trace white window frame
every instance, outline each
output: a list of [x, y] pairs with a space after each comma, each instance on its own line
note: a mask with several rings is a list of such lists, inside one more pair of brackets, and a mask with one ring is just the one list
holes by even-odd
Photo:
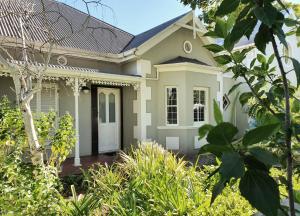
[[34, 111], [32, 112], [41, 113], [41, 92], [43, 88], [54, 88], [55, 90], [55, 104], [56, 106], [54, 111], [58, 114], [59, 114], [59, 97], [58, 88], [58, 84], [54, 83], [45, 83], [41, 85], [42, 87], [42, 89], [36, 93], [36, 110], [32, 110]]
[[[194, 126], [200, 126], [204, 124], [209, 122], [209, 92], [209, 88], [205, 87], [195, 87], [193, 88], [192, 97], [192, 102], [193, 106], [192, 111]], [[203, 121], [194, 121], [194, 91], [204, 91], [205, 93], [205, 106], [204, 113], [205, 111], [204, 116], [205, 120]]]
[[[179, 107], [178, 92], [179, 94], [178, 90], [178, 87], [176, 86], [165, 86], [165, 120], [166, 126], [178, 126], [179, 124]], [[176, 90], [176, 94], [177, 106], [176, 104], [177, 110], [177, 124], [168, 124], [168, 106], [167, 102], [168, 98], [167, 95], [168, 97], [168, 89], [171, 88], [175, 88]], [[173, 106], [175, 106], [174, 104]]]

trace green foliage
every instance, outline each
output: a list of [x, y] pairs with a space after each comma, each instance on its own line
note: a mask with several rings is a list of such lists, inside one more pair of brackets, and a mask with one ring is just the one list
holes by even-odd
[[56, 174], [56, 169], [50, 166], [40, 167], [35, 167], [29, 164], [24, 163], [22, 158], [24, 154], [20, 148], [16, 147], [12, 153], [4, 158], [0, 165], [0, 215], [56, 215], [62, 213], [65, 205], [64, 200], [59, 192], [60, 186], [59, 180]]
[[[74, 144], [74, 130], [72, 124], [72, 118], [68, 115], [63, 116], [59, 121], [59, 127], [55, 130], [55, 115], [52, 113], [39, 115], [35, 120], [35, 125], [38, 132], [38, 138], [47, 155], [46, 149], [47, 145], [52, 144], [56, 148], [50, 155], [51, 161], [43, 166], [35, 166], [30, 163], [30, 153], [29, 148], [24, 130], [24, 126], [22, 114], [19, 109], [10, 104], [7, 98], [3, 98], [0, 102], [0, 215], [63, 215], [66, 207], [64, 199], [60, 193], [62, 188], [58, 177], [56, 167], [52, 166], [52, 161], [55, 161], [56, 165], [60, 164], [70, 152], [71, 148]], [[59, 144], [65, 149], [60, 149]]]
[[239, 185], [241, 193], [250, 203], [266, 215], [276, 216], [279, 209], [280, 203], [280, 199], [278, 186], [274, 179], [269, 175], [265, 172], [260, 170], [250, 169], [246, 171], [244, 176], [241, 180]]
[[75, 133], [73, 126], [73, 119], [71, 115], [69, 114], [65, 114], [65, 115], [61, 117], [59, 121], [59, 125], [54, 135], [51, 139], [51, 155], [49, 161], [50, 161], [50, 165], [54, 166], [55, 165], [59, 167], [61, 164], [66, 158], [70, 153], [76, 142]]
[[218, 124], [222, 122], [223, 122], [223, 117], [220, 109], [218, 104], [214, 99], [214, 116], [215, 120]]
[[[249, 131], [241, 138], [235, 137], [238, 132], [234, 125], [216, 120], [217, 126], [211, 127], [199, 128], [199, 137], [206, 137], [208, 144], [201, 148], [200, 153], [211, 153], [218, 157], [222, 162], [217, 171], [222, 177], [213, 190], [214, 195], [212, 202], [232, 179], [240, 179], [240, 190], [242, 195], [255, 207], [266, 215], [276, 215], [280, 207], [278, 185], [270, 175], [270, 167], [275, 166], [289, 167], [287, 171], [291, 177], [292, 161], [296, 159], [290, 155], [298, 155], [297, 151], [291, 152], [290, 136], [294, 143], [292, 147], [294, 150], [300, 140], [299, 103], [299, 95], [296, 95], [300, 74], [300, 63], [294, 58], [290, 56], [283, 56], [278, 50], [278, 40], [288, 50], [287, 36], [300, 35], [300, 21], [290, 17], [285, 18], [287, 7], [283, 1], [279, 0], [274, 1], [262, 0], [257, 1], [247, 0], [224, 0], [214, 1], [212, 8], [208, 5], [213, 1], [203, 0], [207, 3], [190, 0], [183, 0], [184, 4], [198, 5], [206, 14], [210, 14], [210, 30], [204, 35], [210, 37], [217, 38], [224, 43], [210, 44], [205, 46], [209, 51], [213, 52], [215, 61], [222, 67], [227, 67], [227, 71], [233, 72], [233, 78], [239, 80], [237, 84], [233, 86], [229, 93], [233, 93], [241, 84], [247, 84], [250, 91], [242, 93], [239, 97], [240, 103], [248, 109], [248, 114], [258, 120], [258, 127]], [[244, 37], [249, 38], [254, 34], [255, 47], [260, 51], [254, 59], [249, 59], [250, 65], [244, 63], [246, 58], [250, 58], [251, 48], [234, 49], [235, 45]], [[295, 73], [297, 78], [297, 85], [293, 86], [286, 78], [286, 73]], [[282, 68], [282, 57], [293, 63], [293, 70]], [[269, 56], [265, 55], [266, 47], [271, 43], [275, 54]], [[289, 196], [292, 201], [292, 179], [289, 178]], [[274, 64], [275, 57], [278, 64], [279, 75]], [[290, 30], [287, 35], [283, 30], [286, 25]], [[215, 108], [215, 115], [219, 117], [219, 112]], [[291, 102], [292, 110], [288, 109]], [[258, 28], [258, 32], [253, 31]]]
[[247, 146], [262, 142], [266, 140], [276, 133], [280, 127], [280, 125], [278, 124], [268, 124], [270, 125], [266, 125], [260, 126], [247, 132], [244, 136], [243, 139], [243, 145]]
[[100, 165], [89, 171], [86, 175], [87, 181], [90, 191], [86, 196], [92, 194], [100, 200], [98, 208], [93, 208], [92, 215], [190, 215], [252, 215], [256, 211], [239, 195], [238, 187], [230, 183], [231, 187], [224, 189], [222, 194], [216, 199], [214, 204], [210, 208], [210, 201], [209, 199], [212, 195], [210, 191], [215, 183], [220, 180], [220, 175], [215, 175], [208, 180], [209, 175], [216, 168], [212, 166], [201, 168], [197, 166], [187, 166], [187, 162], [177, 158], [172, 153], [168, 152], [158, 145], [151, 143], [143, 143], [129, 155], [122, 154], [122, 162], [110, 167]]

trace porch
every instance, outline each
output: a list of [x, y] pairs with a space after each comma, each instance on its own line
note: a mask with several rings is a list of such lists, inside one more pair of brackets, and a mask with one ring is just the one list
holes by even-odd
[[81, 166], [74, 166], [74, 158], [67, 158], [62, 165], [61, 176], [77, 175], [82, 173], [83, 169], [85, 171], [92, 167], [94, 165], [98, 163], [102, 164], [103, 165], [108, 164], [106, 165], [111, 165], [115, 162], [117, 162], [121, 160], [121, 159], [118, 153], [112, 153], [108, 154], [101, 154], [94, 156], [81, 156], [80, 158]]

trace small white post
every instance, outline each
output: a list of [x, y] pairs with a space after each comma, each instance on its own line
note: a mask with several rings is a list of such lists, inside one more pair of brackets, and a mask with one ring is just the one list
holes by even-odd
[[75, 120], [76, 138], [75, 151], [74, 166], [81, 166], [80, 161], [80, 149], [79, 132], [79, 90], [80, 92], [79, 86], [79, 82], [78, 78], [75, 78], [74, 94], [75, 100]]
[[193, 17], [193, 36], [195, 40], [196, 38], [196, 26], [195, 17], [196, 19], [195, 14], [195, 10], [192, 11]]
[[223, 87], [224, 89], [223, 78], [223, 73], [221, 72], [220, 71], [217, 75], [217, 80], [219, 83], [219, 88], [220, 88], [218, 92], [218, 100], [220, 105], [220, 109], [223, 114], [224, 109], [223, 111], [223, 98], [224, 92]]

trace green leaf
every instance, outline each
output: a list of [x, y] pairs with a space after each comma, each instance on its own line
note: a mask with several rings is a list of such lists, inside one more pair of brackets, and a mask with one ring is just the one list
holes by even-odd
[[228, 14], [232, 12], [239, 6], [240, 2], [240, 0], [223, 0], [219, 7], [218, 8], [216, 12], [216, 16], [223, 16]]
[[220, 38], [225, 38], [227, 35], [227, 26], [225, 20], [218, 18], [217, 17], [214, 31], [216, 35]]
[[224, 152], [222, 156], [222, 163], [220, 167], [220, 173], [224, 179], [230, 180], [232, 178], [238, 178], [243, 176], [245, 171], [244, 163], [242, 159], [238, 153], [236, 152]]
[[241, 94], [239, 98], [239, 100], [242, 106], [244, 106], [253, 95], [252, 92], [245, 92]]
[[255, 58], [251, 61], [250, 66], [250, 68], [254, 68], [253, 67], [256, 61], [256, 58]]
[[203, 36], [205, 37], [209, 37], [218, 38], [218, 35], [214, 32], [216, 31], [210, 31], [206, 32]]
[[294, 69], [297, 79], [297, 86], [299, 86], [300, 84], [300, 64], [296, 59], [292, 58], [291, 58], [293, 65]]
[[268, 60], [268, 64], [270, 64], [274, 61], [275, 55], [276, 54], [272, 54], [269, 58]]
[[225, 49], [221, 46], [216, 44], [211, 44], [203, 46], [204, 47], [210, 51], [214, 53], [217, 53], [222, 51]]
[[289, 18], [285, 18], [284, 21], [285, 25], [289, 27], [292, 27], [300, 23], [297, 21], [297, 20]]
[[214, 126], [207, 124], [205, 124], [199, 128], [198, 132], [199, 136], [199, 140], [205, 137], [213, 127]]
[[266, 63], [266, 59], [263, 55], [259, 54], [257, 54], [257, 58], [260, 63]]
[[226, 122], [222, 122], [211, 130], [210, 131], [207, 136], [207, 142], [208, 140], [209, 144], [220, 145], [230, 145], [234, 137], [238, 132], [238, 130], [233, 124]]
[[243, 140], [243, 145], [247, 146], [251, 145], [264, 141], [268, 139], [278, 131], [280, 127], [280, 124], [269, 124], [271, 125], [266, 125], [258, 127], [249, 131], [244, 135]]
[[267, 26], [263, 24], [262, 23], [259, 29], [259, 30], [254, 39], [255, 45], [262, 53], [265, 53], [266, 46], [271, 40], [271, 38], [269, 30]]
[[228, 55], [222, 55], [218, 56], [215, 56], [214, 58], [218, 64], [219, 63], [221, 65], [225, 65], [231, 62], [231, 57]]
[[252, 206], [264, 214], [270, 216], [277, 216], [277, 211], [280, 206], [280, 199], [278, 186], [274, 179], [265, 172], [259, 170], [255, 170], [249, 169], [242, 178], [240, 182], [239, 186], [242, 196], [246, 198]]
[[270, 166], [278, 164], [278, 161], [276, 157], [270, 152], [262, 148], [258, 147], [254, 147], [249, 149], [250, 154], [255, 158], [266, 165], [266, 166]]
[[254, 9], [254, 13], [257, 18], [258, 19], [264, 24], [271, 28], [273, 24], [275, 24], [278, 11], [277, 10], [277, 9], [270, 4], [267, 4], [263, 7], [259, 7], [259, 6]]
[[230, 51], [233, 49], [235, 43], [236, 44], [243, 36], [247, 36], [247, 37], [251, 35], [257, 23], [257, 19], [254, 17], [249, 16], [251, 17], [242, 20], [238, 22], [237, 21], [233, 28], [230, 34], [225, 38], [224, 45], [227, 50]]
[[232, 86], [228, 93], [228, 95], [229, 95], [235, 91], [240, 85], [244, 83], [245, 82], [240, 82]]
[[296, 113], [300, 112], [300, 102], [296, 99], [295, 98], [292, 104], [291, 110], [292, 112]]
[[214, 102], [214, 117], [217, 124], [221, 124], [219, 123], [223, 122], [223, 116], [219, 106], [217, 102], [216, 101], [215, 99]]
[[217, 197], [217, 196], [221, 194], [226, 185], [226, 180], [222, 178], [221, 178], [217, 184], [215, 185], [214, 186], [212, 192], [211, 202], [210, 205], [212, 205], [215, 200]]
[[211, 144], [207, 144], [203, 146], [199, 149], [199, 154], [204, 154], [209, 153], [213, 154], [218, 157], [221, 157], [224, 152], [232, 151], [231, 147], [227, 145], [217, 145]]

